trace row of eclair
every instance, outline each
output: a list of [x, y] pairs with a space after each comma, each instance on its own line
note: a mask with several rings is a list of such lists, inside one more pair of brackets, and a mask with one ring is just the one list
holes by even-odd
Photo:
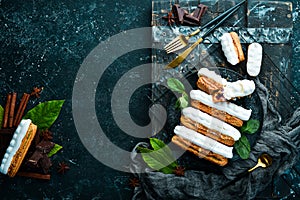
[[247, 80], [241, 80], [234, 82], [230, 82], [218, 75], [213, 71], [211, 71], [206, 68], [201, 68], [198, 73], [199, 78], [197, 84], [197, 85], [200, 90], [193, 90], [190, 92], [191, 106], [182, 110], [182, 114], [180, 119], [181, 125], [175, 127], [172, 142], [186, 150], [202, 158], [222, 166], [226, 165], [228, 163], [228, 159], [232, 158], [233, 144], [242, 136], [236, 127], [241, 127], [244, 121], [249, 120], [252, 111], [244, 108], [228, 101], [228, 100], [249, 95], [253, 93], [255, 89], [255, 85], [253, 81]]

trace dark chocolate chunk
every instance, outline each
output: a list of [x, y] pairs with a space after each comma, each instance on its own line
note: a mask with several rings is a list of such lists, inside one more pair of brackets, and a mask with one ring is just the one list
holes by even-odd
[[198, 19], [199, 23], [201, 21], [201, 17], [203, 16], [207, 9], [207, 6], [203, 5], [204, 4], [199, 4], [195, 10], [191, 15]]
[[172, 7], [172, 11], [174, 15], [175, 20], [177, 24], [182, 24], [183, 22], [184, 15], [187, 13], [181, 8], [179, 4], [174, 4]]
[[43, 154], [39, 151], [35, 151], [32, 156], [28, 159], [27, 164], [36, 166], [37, 165], [39, 160], [43, 157]]
[[44, 140], [40, 142], [36, 147], [36, 149], [42, 152], [43, 153], [49, 153], [54, 146], [54, 143], [50, 141], [46, 141]]
[[52, 163], [50, 159], [47, 155], [48, 154], [43, 154], [43, 157], [39, 160], [39, 164], [41, 167], [44, 173], [46, 174], [48, 173], [50, 168], [52, 165]]
[[190, 15], [185, 15], [184, 18], [184, 23], [188, 25], [200, 25], [200, 21], [195, 17], [189, 14]]

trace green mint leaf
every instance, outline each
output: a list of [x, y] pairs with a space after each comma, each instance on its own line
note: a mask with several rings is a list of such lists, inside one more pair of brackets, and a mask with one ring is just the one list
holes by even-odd
[[236, 150], [239, 156], [243, 159], [248, 159], [250, 155], [251, 147], [250, 149], [250, 144], [246, 136], [243, 135], [239, 140], [235, 142], [234, 147]]
[[162, 141], [156, 138], [150, 138], [150, 143], [151, 147], [155, 150], [158, 150], [166, 146], [166, 144]]
[[174, 157], [170, 148], [162, 141], [156, 138], [150, 138], [150, 144], [152, 148], [156, 151], [157, 150], [161, 150], [163, 154], [164, 158], [165, 156], [166, 161], [171, 162], [173, 163], [171, 165], [174, 167], [178, 166], [177, 165], [176, 159]]
[[183, 96], [179, 98], [178, 99], [180, 103], [180, 108], [182, 109], [188, 107], [188, 100]]
[[47, 155], [49, 157], [53, 156], [55, 154], [63, 148], [63, 147], [57, 144], [55, 144], [53, 148], [51, 150]]
[[188, 107], [189, 99], [188, 101], [188, 96], [184, 91], [182, 95], [182, 96], [178, 98], [175, 104], [175, 108], [178, 109], [182, 109]]
[[4, 112], [4, 108], [0, 105], [0, 129], [1, 129], [3, 121]]
[[171, 151], [167, 145], [162, 142], [162, 141], [155, 138], [150, 138], [150, 143], [152, 147], [155, 150], [147, 149], [149, 148], [138, 147], [137, 149], [141, 154], [143, 159], [147, 165], [151, 168], [155, 170], [160, 171], [166, 174], [172, 174], [178, 165], [173, 156]]
[[41, 103], [36, 106], [32, 109], [28, 111], [28, 113], [23, 117], [26, 119], [31, 119], [34, 124], [38, 126], [38, 128], [42, 130], [49, 129], [55, 121], [59, 115], [62, 106], [64, 102], [64, 100], [53, 100], [47, 102]]
[[253, 134], [257, 132], [260, 126], [260, 122], [259, 120], [255, 120], [251, 119], [252, 120], [246, 121], [248, 122], [241, 127], [241, 131], [242, 133]]
[[170, 89], [175, 92], [182, 93], [185, 91], [185, 88], [182, 82], [181, 82], [177, 79], [173, 78], [169, 78], [167, 81], [167, 84]]
[[183, 92], [182, 96], [188, 103], [189, 98], [187, 93], [185, 92]]
[[140, 147], [138, 147], [138, 149], [141, 153], [143, 159], [148, 166], [153, 169], [157, 171], [160, 171], [166, 174], [170, 174], [173, 173], [174, 169], [173, 167], [169, 167], [161, 154], [160, 150], [154, 151], [156, 150], [151, 150], [146, 148]]
[[181, 100], [177, 99], [175, 105], [175, 109], [180, 109], [181, 108], [180, 101]]

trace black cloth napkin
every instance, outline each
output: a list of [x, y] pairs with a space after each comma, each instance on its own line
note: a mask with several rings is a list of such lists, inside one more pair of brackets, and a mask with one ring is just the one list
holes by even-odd
[[[252, 149], [249, 160], [238, 160], [230, 163], [222, 169], [222, 174], [208, 173], [203, 171], [187, 170], [184, 176], [180, 177], [173, 174], [164, 174], [160, 172], [154, 172], [146, 168], [144, 163], [134, 149], [131, 156], [132, 162], [130, 168], [132, 172], [139, 178], [140, 182], [139, 186], [135, 188], [134, 193], [133, 200], [146, 199], [156, 200], [163, 199], [206, 199], [210, 200], [233, 199], [253, 199], [257, 194], [265, 189], [272, 180], [274, 175], [281, 175], [286, 170], [292, 167], [297, 161], [299, 153], [300, 139], [299, 135], [300, 131], [300, 108], [296, 109], [292, 116], [284, 125], [280, 125], [281, 117], [274, 107], [269, 101], [268, 92], [264, 85], [260, 83], [259, 79], [256, 79], [256, 89], [261, 100], [263, 109], [264, 120], [259, 138]], [[255, 165], [258, 158], [263, 153], [268, 153], [273, 159], [272, 165], [266, 169], [260, 168], [245, 176], [232, 185], [230, 185], [222, 190], [220, 188], [229, 181], [235, 179], [237, 175], [242, 173]], [[138, 146], [143, 144], [136, 144]]]

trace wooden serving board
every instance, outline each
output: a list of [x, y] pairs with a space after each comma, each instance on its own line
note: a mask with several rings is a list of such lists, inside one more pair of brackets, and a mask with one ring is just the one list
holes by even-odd
[[[236, 31], [240, 36], [244, 52], [247, 52], [247, 47], [250, 43], [257, 42], [262, 43], [264, 52], [262, 68], [259, 78], [269, 90], [271, 102], [277, 107], [284, 120], [288, 118], [295, 108], [300, 105], [300, 97], [299, 93], [293, 86], [290, 81], [291, 74], [290, 73], [292, 50], [290, 42], [293, 28], [292, 13], [292, 5], [290, 2], [270, 1], [262, 1], [250, 0], [239, 9], [234, 16], [227, 20], [221, 27], [217, 29], [200, 44], [179, 67], [174, 70], [164, 70], [161, 65], [165, 65], [177, 56], [175, 54], [167, 55], [163, 49], [164, 46], [179, 34], [184, 34], [186, 35], [199, 27], [176, 26], [175, 23], [172, 27], [168, 26], [168, 22], [161, 18], [169, 12], [173, 3], [179, 3], [181, 7], [191, 12], [196, 8], [199, 2], [194, 0], [188, 1], [174, 1], [152, 0], [152, 27], [153, 32], [152, 36], [154, 48], [152, 54], [153, 65], [152, 80], [157, 84], [154, 90], [154, 94], [153, 99], [159, 98], [164, 88], [159, 86], [170, 77], [178, 77], [183, 76], [190, 71], [202, 67], [222, 67], [229, 68], [245, 76], [246, 72], [245, 62], [235, 66], [231, 66], [226, 60], [221, 49], [219, 42], [219, 37], [225, 32]], [[236, 4], [240, 1], [238, 0], [206, 0], [200, 2], [208, 6], [208, 10], [201, 20], [201, 24], [204, 24]], [[202, 35], [200, 33], [189, 41], [192, 43]]]

